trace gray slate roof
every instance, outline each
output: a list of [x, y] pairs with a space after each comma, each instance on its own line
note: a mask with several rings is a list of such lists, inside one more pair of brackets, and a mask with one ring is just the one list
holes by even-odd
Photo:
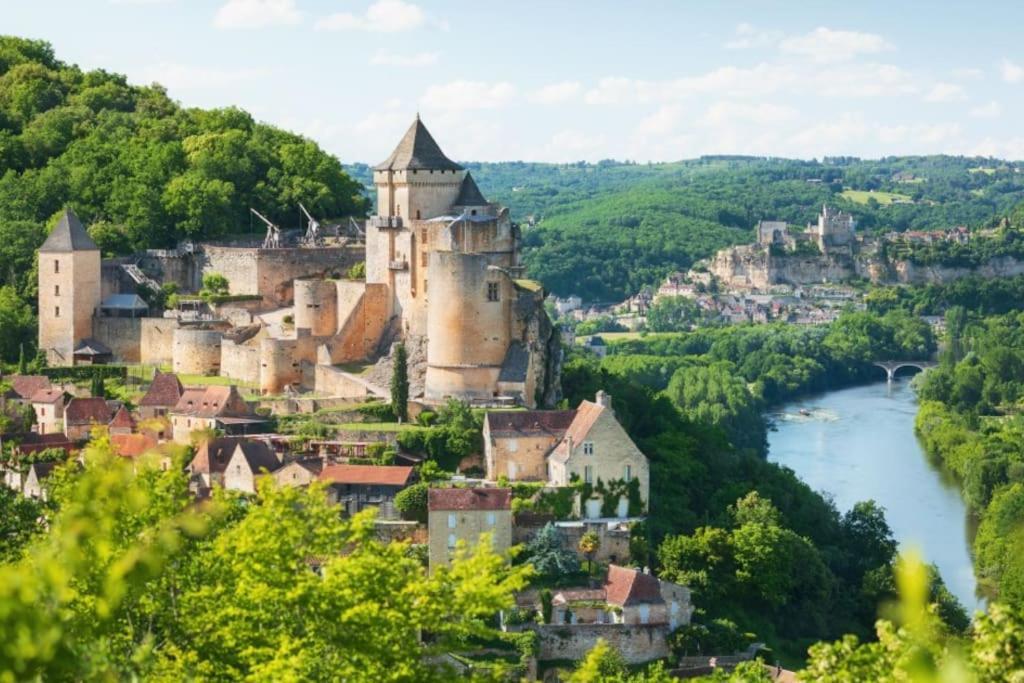
[[112, 294], [101, 302], [100, 308], [111, 309], [138, 310], [148, 309], [148, 304], [140, 297], [136, 294]]
[[484, 206], [488, 204], [471, 175], [468, 171], [461, 185], [458, 197], [454, 202], [452, 206]]
[[99, 251], [98, 247], [89, 235], [79, 219], [71, 209], [66, 208], [60, 218], [56, 226], [38, 250], [42, 252]]
[[376, 166], [374, 170], [450, 170], [454, 171], [463, 170], [462, 166], [450, 160], [443, 152], [417, 115], [417, 117], [388, 159]]

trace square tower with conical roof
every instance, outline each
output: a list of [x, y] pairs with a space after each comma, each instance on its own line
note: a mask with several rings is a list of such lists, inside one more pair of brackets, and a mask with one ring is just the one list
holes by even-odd
[[101, 255], [98, 247], [88, 234], [81, 222], [72, 210], [66, 208], [54, 228], [39, 250], [38, 280], [39, 326], [39, 348], [44, 351], [50, 365], [74, 365], [73, 355], [76, 345], [92, 336], [92, 319], [101, 299]]

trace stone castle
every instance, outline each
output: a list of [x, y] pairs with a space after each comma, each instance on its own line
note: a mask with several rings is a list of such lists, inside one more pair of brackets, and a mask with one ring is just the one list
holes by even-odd
[[[520, 231], [505, 208], [487, 201], [468, 171], [445, 155], [418, 116], [389, 157], [373, 170], [378, 210], [364, 225], [365, 245], [342, 239], [329, 244], [278, 247], [208, 243], [171, 251], [154, 250], [126, 259], [105, 259], [73, 212], [67, 209], [39, 252], [39, 344], [52, 365], [112, 362], [170, 365], [178, 373], [220, 375], [253, 385], [265, 394], [304, 390], [332, 396], [386, 395], [387, 381], [379, 372], [354, 371], [387, 355], [394, 341], [404, 340], [411, 349], [413, 395], [429, 404], [456, 398], [482, 404], [550, 405], [558, 399], [559, 339], [543, 308], [544, 291], [540, 284], [523, 278], [519, 259]], [[230, 282], [230, 295], [215, 305], [193, 299], [158, 318], [137, 294], [139, 283], [153, 288], [173, 281], [183, 293], [196, 292], [205, 274], [223, 274]], [[365, 281], [342, 278], [351, 266], [365, 260]]]

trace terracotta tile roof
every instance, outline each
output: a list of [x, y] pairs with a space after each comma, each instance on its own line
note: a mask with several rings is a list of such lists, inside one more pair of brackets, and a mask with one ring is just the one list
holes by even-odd
[[189, 466], [189, 470], [194, 473], [217, 474], [223, 473], [238, 443], [244, 441], [246, 437], [220, 437], [205, 442], [199, 445], [195, 455]]
[[517, 437], [549, 435], [561, 438], [572, 423], [576, 413], [573, 409], [562, 411], [496, 411], [488, 412], [485, 417], [489, 433], [494, 436], [511, 437]]
[[63, 390], [55, 388], [49, 388], [47, 389], [43, 389], [32, 395], [31, 400], [32, 403], [39, 403], [52, 404], [63, 401], [64, 395]]
[[511, 490], [502, 488], [437, 488], [428, 490], [428, 510], [511, 510]]
[[108, 424], [112, 418], [113, 410], [104, 398], [90, 397], [88, 398], [72, 398], [65, 408], [65, 423], [69, 425]]
[[602, 405], [589, 401], [583, 400], [577, 410], [574, 419], [567, 429], [561, 441], [552, 453], [552, 457], [561, 462], [565, 462], [570, 454], [570, 443], [574, 448], [584, 441], [595, 423], [605, 409]]
[[319, 480], [331, 484], [385, 485], [396, 486], [406, 486], [413, 471], [412, 467], [398, 466], [353, 465], [341, 464], [324, 467], [319, 476]]
[[49, 448], [61, 448], [66, 452], [72, 449], [74, 445], [63, 433], [39, 434], [33, 433], [29, 433], [19, 436], [5, 436], [4, 441], [12, 440], [18, 444], [16, 448], [19, 453], [25, 454], [34, 453]]
[[136, 422], [126, 407], [122, 404], [118, 409], [112, 420], [109, 422], [109, 427], [113, 428], [130, 429], [134, 429], [136, 425]]
[[234, 416], [239, 417], [250, 416], [249, 408], [238, 392], [236, 386], [209, 386], [204, 389], [189, 389], [184, 392], [173, 410], [174, 413], [206, 418], [226, 416]]
[[233, 455], [241, 455], [248, 465], [251, 472], [258, 473], [263, 471], [272, 472], [280, 467], [280, 461], [272, 449], [264, 441], [244, 440], [237, 444]]
[[608, 603], [623, 606], [648, 603], [647, 604], [663, 602], [661, 595], [660, 584], [657, 578], [638, 569], [623, 567], [613, 564], [609, 567], [604, 586]]
[[158, 370], [147, 392], [139, 402], [139, 406], [154, 407], [174, 407], [182, 396], [184, 390], [177, 376], [172, 373], [161, 373]]
[[15, 375], [10, 378], [10, 383], [13, 391], [20, 398], [26, 400], [30, 400], [34, 394], [40, 391], [51, 387], [50, 379], [45, 376], [41, 375]]
[[111, 443], [116, 453], [120, 456], [128, 458], [135, 458], [158, 447], [158, 442], [156, 438], [150, 434], [139, 433], [137, 434], [114, 434], [110, 436]]
[[553, 604], [565, 604], [577, 601], [606, 601], [606, 590], [602, 588], [596, 589], [588, 589], [580, 588], [578, 589], [570, 589], [560, 590], [555, 593], [552, 600]]

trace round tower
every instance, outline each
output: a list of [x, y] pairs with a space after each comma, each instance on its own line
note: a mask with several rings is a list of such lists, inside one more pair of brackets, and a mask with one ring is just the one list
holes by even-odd
[[192, 327], [184, 327], [174, 330], [172, 352], [172, 368], [175, 373], [205, 375], [219, 372], [221, 360], [222, 331]]
[[307, 329], [312, 336], [331, 336], [336, 334], [338, 325], [337, 304], [337, 287], [333, 281], [320, 279], [299, 279], [294, 281], [294, 322], [297, 333]]

